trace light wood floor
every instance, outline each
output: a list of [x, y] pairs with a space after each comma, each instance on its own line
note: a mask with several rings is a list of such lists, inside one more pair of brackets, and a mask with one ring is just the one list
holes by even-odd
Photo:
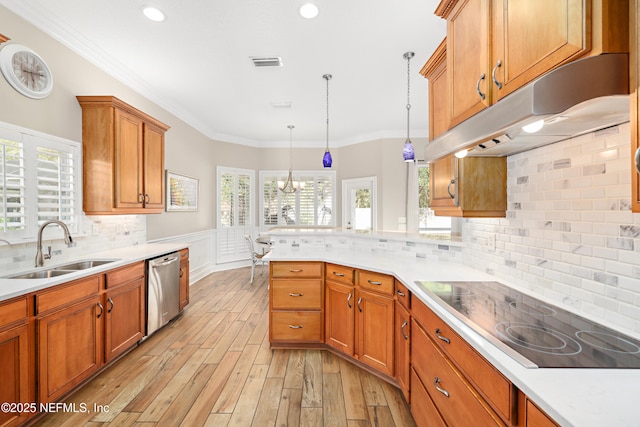
[[[38, 422], [37, 426], [179, 426], [382, 426], [416, 426], [399, 390], [369, 373], [326, 351], [316, 350], [270, 350], [268, 338], [268, 274], [260, 275], [258, 268], [253, 285], [249, 284], [250, 268], [243, 268], [209, 275], [191, 286], [190, 304], [179, 318], [158, 332], [65, 401], [92, 412], [61, 412], [49, 415]], [[101, 411], [93, 405], [108, 406], [108, 411]]]

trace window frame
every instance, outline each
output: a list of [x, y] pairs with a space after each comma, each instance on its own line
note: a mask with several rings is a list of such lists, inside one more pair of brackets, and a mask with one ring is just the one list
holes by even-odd
[[[337, 221], [337, 175], [335, 170], [303, 170], [293, 171], [293, 179], [298, 181], [303, 177], [312, 176], [314, 185], [314, 224], [300, 224], [298, 220], [301, 216], [300, 201], [300, 192], [296, 191], [295, 195], [296, 205], [294, 212], [296, 220], [294, 224], [281, 224], [282, 200], [282, 192], [278, 191], [277, 204], [277, 224], [266, 224], [264, 215], [265, 209], [265, 184], [267, 179], [274, 176], [278, 178], [287, 178], [289, 170], [261, 170], [259, 173], [259, 192], [260, 196], [259, 205], [259, 221], [260, 227], [287, 227], [291, 228], [302, 227], [335, 228]], [[322, 225], [318, 225], [318, 212], [321, 208], [319, 205], [315, 186], [319, 177], [328, 177], [330, 181], [331, 191], [331, 220], [329, 224]]]
[[[22, 144], [22, 162], [24, 190], [23, 196], [24, 200], [24, 228], [6, 231], [0, 228], [0, 237], [12, 241], [28, 242], [35, 241], [40, 225], [47, 220], [39, 220], [39, 182], [38, 178], [39, 148], [67, 153], [71, 155], [70, 167], [73, 172], [69, 187], [69, 191], [73, 193], [72, 201], [67, 205], [71, 212], [72, 221], [64, 220], [71, 233], [77, 235], [82, 234], [82, 220], [83, 216], [82, 205], [83, 191], [82, 147], [82, 143], [7, 123], [0, 122], [0, 139], [19, 142]], [[52, 232], [49, 237], [49, 232], [45, 231], [45, 238], [56, 238], [59, 232]], [[5, 206], [3, 197], [0, 201], [0, 211], [4, 215]], [[0, 169], [3, 171], [0, 177], [0, 184], [4, 179], [4, 169]]]

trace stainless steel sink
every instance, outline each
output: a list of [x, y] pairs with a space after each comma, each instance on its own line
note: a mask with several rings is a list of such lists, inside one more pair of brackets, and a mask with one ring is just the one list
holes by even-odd
[[35, 279], [50, 278], [72, 273], [115, 262], [117, 259], [98, 259], [96, 260], [88, 259], [48, 268], [6, 276], [4, 278], [19, 279]]
[[20, 274], [16, 275], [8, 276], [8, 278], [17, 279], [32, 279], [49, 278], [63, 275], [78, 271], [76, 270], [47, 269], [49, 270], [43, 270], [35, 271], [28, 273]]
[[77, 271], [95, 267], [114, 262], [116, 260], [84, 260], [62, 265], [54, 268], [54, 270], [72, 270]]

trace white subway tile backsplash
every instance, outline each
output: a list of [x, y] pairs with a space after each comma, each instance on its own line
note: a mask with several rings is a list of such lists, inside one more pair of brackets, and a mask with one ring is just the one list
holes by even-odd
[[[491, 273], [514, 284], [541, 294], [588, 316], [599, 318], [640, 335], [640, 214], [631, 214], [631, 164], [629, 144], [629, 123], [511, 156], [507, 160], [508, 173], [508, 209], [506, 218], [499, 220], [499, 226], [484, 219], [470, 219], [463, 221], [462, 235], [466, 245], [464, 251], [473, 266]], [[486, 233], [495, 233], [496, 251], [487, 250]]]

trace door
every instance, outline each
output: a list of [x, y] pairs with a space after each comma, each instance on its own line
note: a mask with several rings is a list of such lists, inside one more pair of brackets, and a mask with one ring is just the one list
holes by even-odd
[[356, 326], [356, 356], [360, 361], [389, 376], [393, 376], [394, 346], [394, 300], [374, 293], [358, 290], [356, 294], [357, 298]]
[[145, 281], [143, 277], [126, 284], [115, 288], [106, 293], [105, 307], [106, 313], [105, 340], [105, 362], [110, 361], [130, 348], [145, 335]]
[[343, 210], [343, 214], [342, 223], [344, 228], [359, 230], [373, 230], [377, 229], [377, 206], [376, 202], [377, 186], [377, 177], [371, 177], [342, 180]]
[[341, 351], [347, 355], [352, 356], [354, 351], [354, 308], [355, 302], [354, 287], [329, 281], [326, 281], [325, 314], [325, 338], [326, 344]]
[[116, 184], [116, 208], [139, 208], [143, 207], [144, 198], [143, 189], [143, 125], [142, 121], [134, 116], [119, 110], [115, 110], [115, 140], [116, 176], [115, 180]]
[[145, 124], [144, 131], [144, 200], [145, 208], [150, 209], [158, 209], [162, 210], [164, 207], [165, 182], [164, 177], [164, 130]]
[[[24, 325], [0, 332], [0, 379], [0, 402], [17, 403], [26, 405], [30, 400], [29, 356], [28, 329], [28, 325]], [[0, 414], [0, 425], [4, 426], [9, 425], [18, 425], [28, 417], [29, 413], [19, 412], [2, 411]]]

